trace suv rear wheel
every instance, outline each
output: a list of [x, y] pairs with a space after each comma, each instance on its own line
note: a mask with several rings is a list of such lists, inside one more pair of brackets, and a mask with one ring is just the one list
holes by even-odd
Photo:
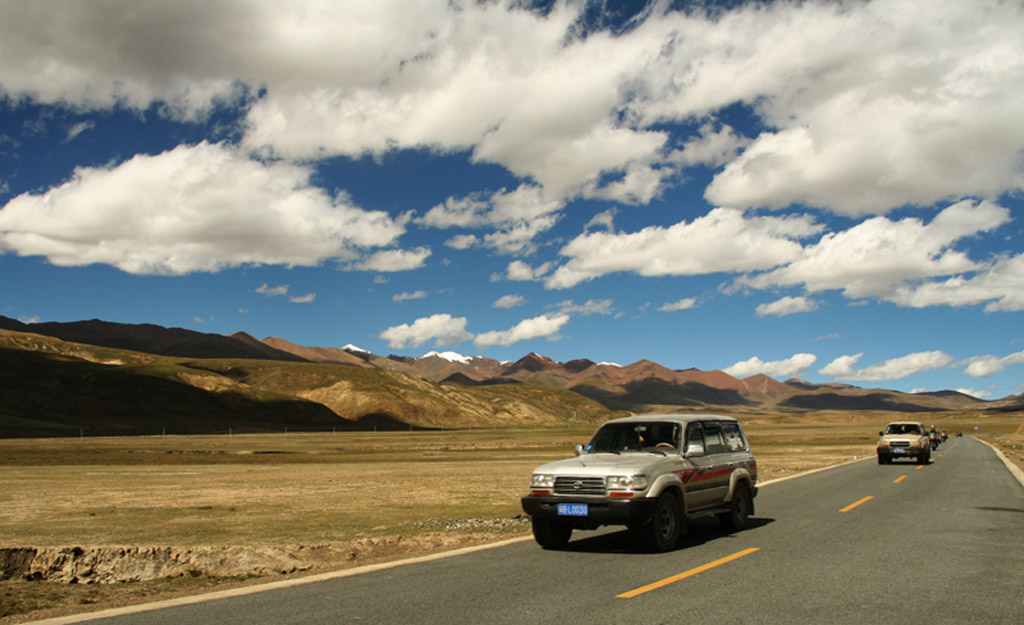
[[742, 531], [748, 524], [751, 505], [749, 489], [743, 481], [736, 485], [736, 489], [731, 502], [729, 511], [718, 516], [722, 527], [728, 531], [733, 532]]

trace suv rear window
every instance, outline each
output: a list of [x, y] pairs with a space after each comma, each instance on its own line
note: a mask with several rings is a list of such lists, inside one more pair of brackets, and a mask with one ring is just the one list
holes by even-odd
[[747, 450], [747, 445], [744, 439], [738, 424], [732, 423], [725, 423], [722, 428], [727, 448], [731, 452], [738, 452]]

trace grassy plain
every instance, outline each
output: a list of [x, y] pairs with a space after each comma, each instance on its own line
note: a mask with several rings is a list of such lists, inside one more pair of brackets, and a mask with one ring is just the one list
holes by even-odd
[[[527, 534], [530, 528], [520, 516], [519, 501], [535, 465], [571, 454], [572, 444], [588, 440], [593, 428], [390, 432], [300, 433], [265, 435], [177, 436], [0, 440], [0, 547], [102, 545], [167, 546], [335, 546], [319, 569], [336, 569]], [[759, 463], [760, 482], [870, 456], [879, 430], [887, 422], [907, 415], [872, 413], [824, 413], [807, 415], [740, 415]], [[135, 602], [208, 589], [211, 584], [247, 582], [243, 580], [182, 579], [119, 584], [106, 588], [13, 580], [0, 582], [0, 624], [71, 611]], [[992, 437], [1011, 453], [1022, 450], [1022, 415], [961, 413], [924, 417], [940, 429]]]

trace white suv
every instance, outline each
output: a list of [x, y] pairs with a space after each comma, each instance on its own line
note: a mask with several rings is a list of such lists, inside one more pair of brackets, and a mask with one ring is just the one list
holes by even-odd
[[879, 464], [890, 464], [894, 460], [902, 458], [913, 458], [920, 464], [928, 464], [930, 460], [932, 447], [929, 434], [922, 422], [898, 421], [889, 423], [883, 431], [879, 432], [880, 437], [876, 446], [876, 451]]
[[577, 457], [545, 464], [534, 470], [529, 493], [522, 498], [522, 508], [531, 517], [534, 537], [543, 548], [560, 549], [568, 543], [573, 529], [594, 529], [603, 525], [625, 525], [642, 535], [653, 550], [671, 551], [685, 532], [688, 519], [716, 514], [725, 529], [736, 532], [746, 526], [756, 494], [757, 464], [739, 422], [731, 417], [698, 414], [692, 415], [650, 415], [611, 420], [600, 427], [586, 447], [576, 445]]

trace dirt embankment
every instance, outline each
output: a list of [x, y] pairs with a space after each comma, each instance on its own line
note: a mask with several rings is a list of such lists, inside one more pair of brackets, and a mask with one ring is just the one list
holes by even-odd
[[528, 526], [525, 518], [518, 517], [505, 520], [464, 519], [459, 521], [425, 522], [419, 524], [426, 533], [410, 536], [385, 536], [313, 545], [160, 547], [90, 546], [0, 548], [0, 580], [44, 581], [75, 584], [109, 584], [177, 577], [212, 577], [217, 578], [279, 575], [339, 569], [403, 557], [411, 557], [488, 541], [525, 532]]
[[284, 574], [308, 570], [311, 566], [298, 557], [297, 550], [284, 550], [273, 548], [222, 547], [75, 547], [13, 548], [0, 549], [0, 578], [71, 583], [105, 583], [134, 582], [165, 577], [179, 577], [257, 575], [272, 573]]

